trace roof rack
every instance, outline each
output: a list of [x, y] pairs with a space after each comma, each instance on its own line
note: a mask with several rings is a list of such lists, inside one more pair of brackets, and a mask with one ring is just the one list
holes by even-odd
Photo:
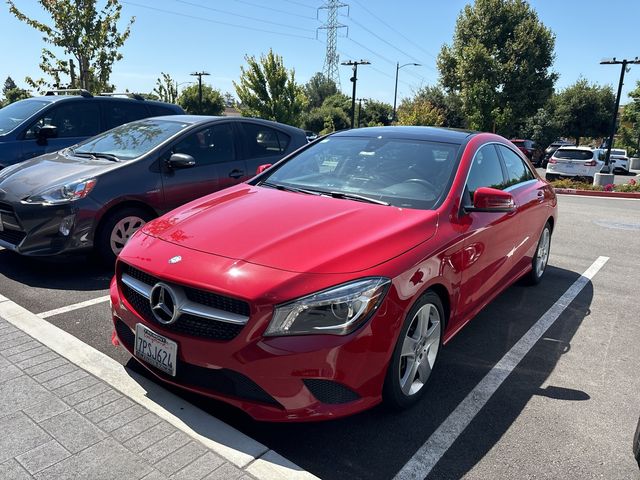
[[52, 96], [58, 94], [78, 94], [83, 97], [90, 98], [94, 96], [91, 93], [85, 89], [56, 89], [52, 90], [49, 90], [44, 93], [45, 96]]
[[127, 92], [103, 92], [98, 95], [101, 96], [124, 96], [138, 100], [145, 100], [145, 98], [141, 95], [137, 93]]

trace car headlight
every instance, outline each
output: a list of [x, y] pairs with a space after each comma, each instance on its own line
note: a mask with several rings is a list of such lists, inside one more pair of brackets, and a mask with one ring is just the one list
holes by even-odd
[[273, 317], [264, 335], [269, 336], [319, 334], [346, 335], [354, 331], [368, 320], [380, 304], [385, 295], [391, 281], [387, 278], [381, 277], [374, 277], [354, 281], [312, 294], [282, 305], [276, 306]]
[[50, 188], [40, 193], [28, 197], [22, 201], [31, 204], [60, 204], [70, 202], [84, 198], [91, 192], [97, 183], [96, 178], [83, 181], [60, 185]]

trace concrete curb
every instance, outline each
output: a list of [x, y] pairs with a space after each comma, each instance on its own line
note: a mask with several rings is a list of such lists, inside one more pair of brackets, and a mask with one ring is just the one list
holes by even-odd
[[617, 198], [636, 199], [640, 199], [640, 192], [610, 192], [602, 191], [584, 190], [561, 188], [554, 188], [554, 190], [557, 194], [574, 195], [583, 196], [600, 197]]

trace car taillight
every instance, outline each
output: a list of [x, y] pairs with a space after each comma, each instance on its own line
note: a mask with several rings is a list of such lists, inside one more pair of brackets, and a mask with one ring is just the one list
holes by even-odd
[[552, 164], [556, 164], [557, 162], [557, 160], [556, 159], [552, 157], [552, 158], [549, 159], [548, 163]]
[[597, 164], [595, 159], [588, 162], [586, 162], [585, 161], [584, 166], [596, 166]]

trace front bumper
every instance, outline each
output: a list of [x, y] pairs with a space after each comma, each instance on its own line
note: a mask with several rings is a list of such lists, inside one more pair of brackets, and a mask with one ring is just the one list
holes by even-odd
[[[111, 284], [112, 317], [114, 324], [114, 341], [125, 347], [133, 356], [135, 324], [141, 323], [178, 344], [177, 377], [172, 377], [133, 357], [161, 380], [182, 388], [229, 403], [243, 410], [255, 419], [265, 421], [304, 421], [325, 420], [349, 415], [372, 407], [381, 402], [383, 385], [387, 367], [399, 328], [398, 323], [404, 314], [402, 304], [396, 297], [392, 287], [376, 313], [363, 327], [347, 336], [317, 335], [282, 337], [262, 337], [272, 314], [274, 298], [280, 295], [277, 287], [265, 292], [258, 291], [255, 298], [247, 299], [252, 307], [249, 321], [232, 340], [211, 340], [180, 332], [162, 325], [140, 313], [126, 298], [118, 281], [119, 269]], [[261, 279], [266, 272], [279, 284], [289, 283], [296, 277], [296, 284], [309, 284], [299, 277], [309, 274], [296, 274], [248, 265], [254, 276]], [[211, 265], [211, 255], [206, 255], [209, 259], [209, 271], [221, 267]], [[198, 277], [198, 272], [192, 272], [192, 279]], [[196, 259], [201, 265], [204, 258]], [[264, 292], [271, 303], [265, 301]]]
[[[62, 205], [27, 205], [18, 201], [12, 202], [0, 199], [0, 216], [2, 220], [2, 228], [0, 228], [0, 246], [27, 256], [48, 256], [64, 254], [92, 248], [93, 230], [95, 219], [94, 208], [84, 209], [85, 200]], [[70, 231], [65, 235], [60, 229], [63, 221]]]

